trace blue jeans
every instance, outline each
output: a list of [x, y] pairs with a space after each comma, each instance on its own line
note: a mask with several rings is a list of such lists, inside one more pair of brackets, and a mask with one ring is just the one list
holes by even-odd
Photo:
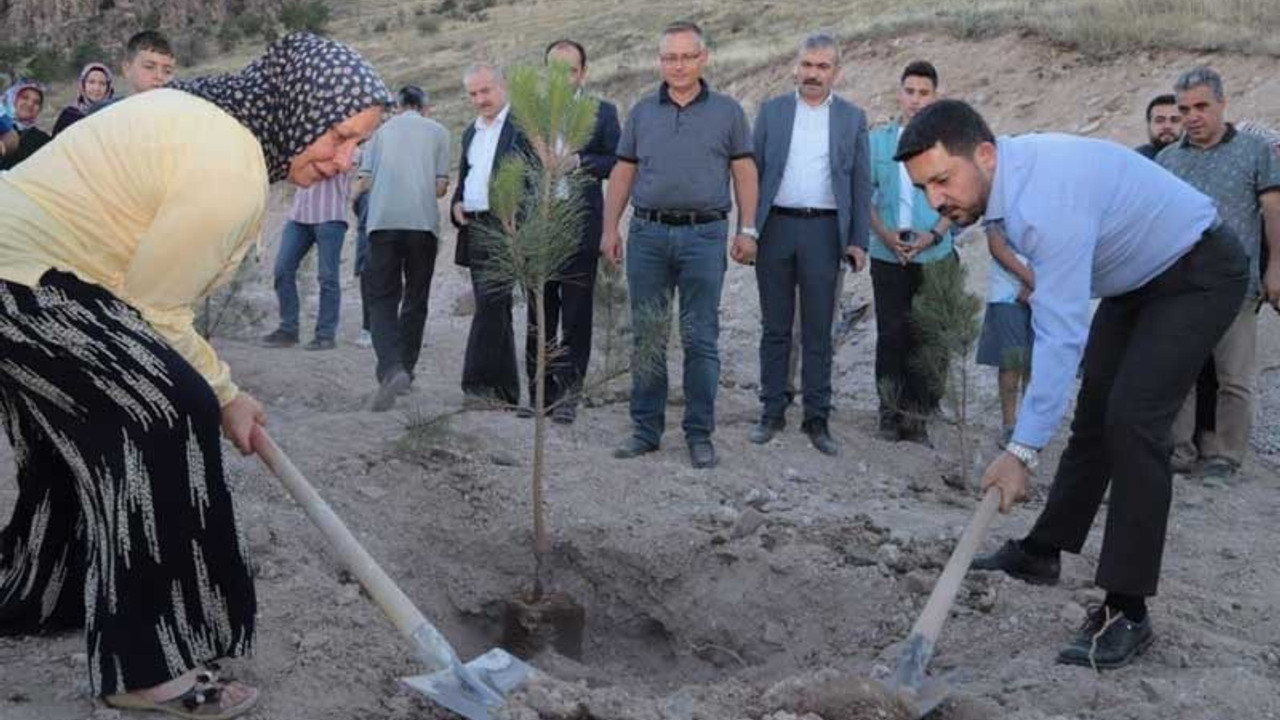
[[726, 267], [727, 222], [721, 221], [689, 226], [673, 226], [632, 218], [627, 248], [626, 266], [636, 350], [646, 343], [658, 342], [658, 352], [642, 354], [654, 360], [633, 369], [630, 409], [636, 438], [656, 447], [664, 430], [668, 385], [666, 353], [669, 314], [673, 289], [680, 294], [680, 330], [684, 353], [683, 382], [686, 401], [682, 426], [688, 443], [709, 441], [715, 427], [715, 405], [720, 368], [718, 352], [719, 306]]
[[340, 297], [339, 271], [342, 246], [347, 228], [346, 222], [334, 221], [317, 224], [304, 224], [288, 220], [284, 226], [274, 271], [274, 286], [280, 306], [280, 329], [297, 337], [299, 330], [299, 301], [296, 276], [300, 263], [312, 246], [318, 246], [318, 277], [320, 292], [315, 334], [316, 339], [334, 339], [339, 319]]

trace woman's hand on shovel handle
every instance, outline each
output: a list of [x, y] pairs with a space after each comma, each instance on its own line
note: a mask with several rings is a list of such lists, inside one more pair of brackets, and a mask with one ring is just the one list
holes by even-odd
[[1016, 456], [1004, 451], [990, 464], [983, 476], [982, 487], [984, 492], [995, 485], [1001, 492], [1000, 512], [1007, 514], [1015, 504], [1026, 498], [1030, 473], [1026, 466]]
[[266, 424], [266, 418], [264, 406], [249, 394], [242, 391], [231, 401], [221, 409], [221, 423], [224, 434], [243, 455], [253, 454], [252, 435], [255, 426]]

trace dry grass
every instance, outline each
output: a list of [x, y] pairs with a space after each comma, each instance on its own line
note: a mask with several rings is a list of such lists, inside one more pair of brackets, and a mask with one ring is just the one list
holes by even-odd
[[[432, 93], [439, 118], [451, 128], [460, 128], [471, 116], [462, 91], [461, 73], [472, 61], [489, 60], [503, 64], [540, 62], [544, 43], [566, 36], [583, 40], [591, 53], [592, 86], [625, 106], [656, 81], [654, 46], [657, 33], [667, 21], [686, 17], [704, 24], [714, 49], [711, 76], [721, 84], [773, 65], [792, 52], [801, 35], [818, 28], [830, 30], [851, 43], [922, 31], [936, 31], [971, 40], [1008, 32], [1028, 32], [1099, 57], [1144, 48], [1214, 50], [1280, 55], [1280, 0], [894, 0], [811, 0], [805, 4], [774, 0], [492, 0], [479, 21], [473, 14], [437, 12], [443, 0], [357, 0], [331, 3], [335, 12], [329, 28], [334, 36], [354, 44], [374, 62], [392, 87], [412, 81]], [[184, 75], [239, 68], [261, 48], [261, 43], [244, 42], [233, 51], [194, 68], [183, 68]], [[60, 84], [50, 102], [49, 117], [73, 94], [69, 85]], [[420, 27], [424, 18], [435, 19], [435, 32], [423, 33]], [[456, 0], [463, 8], [477, 0]]]
[[1280, 3], [1275, 0], [896, 0], [813, 0], [806, 4], [767, 0], [717, 0], [625, 2], [621, 0], [540, 0], [497, 3], [485, 11], [485, 21], [441, 18], [439, 32], [425, 37], [417, 29], [416, 18], [435, 13], [438, 0], [369, 0], [338, 8], [332, 27], [338, 37], [351, 41], [370, 57], [393, 85], [411, 81], [424, 85], [435, 98], [439, 118], [457, 128], [470, 117], [461, 88], [461, 72], [469, 63], [483, 59], [507, 64], [539, 62], [544, 43], [566, 35], [583, 40], [591, 51], [592, 85], [626, 105], [657, 79], [653, 59], [656, 34], [669, 19], [694, 18], [706, 27], [714, 49], [712, 74], [720, 82], [755, 71], [791, 53], [801, 35], [818, 28], [829, 29], [850, 42], [930, 29], [969, 39], [1025, 30], [1092, 55], [1110, 55], [1140, 48], [1173, 48], [1233, 51], [1280, 55]]

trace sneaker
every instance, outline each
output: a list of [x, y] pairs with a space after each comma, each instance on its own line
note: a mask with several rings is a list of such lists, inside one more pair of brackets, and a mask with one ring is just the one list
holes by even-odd
[[370, 331], [362, 329], [354, 342], [355, 345], [362, 348], [368, 348], [372, 347], [373, 343], [372, 337]]
[[659, 446], [650, 444], [634, 436], [629, 438], [624, 444], [613, 451], [612, 456], [618, 459], [629, 459], [657, 451]]
[[1056, 585], [1059, 581], [1061, 569], [1060, 558], [1056, 556], [1048, 557], [1033, 555], [1023, 549], [1021, 543], [1015, 540], [1008, 540], [995, 552], [975, 557], [970, 565], [972, 570], [1001, 571], [1015, 578], [1034, 585]]
[[1238, 469], [1236, 465], [1228, 459], [1220, 457], [1215, 457], [1206, 459], [1196, 473], [1196, 477], [1205, 480], [1213, 480], [1224, 481], [1229, 480], [1235, 476]]
[[1140, 623], [1133, 621], [1119, 611], [1104, 605], [1092, 610], [1074, 639], [1058, 653], [1057, 660], [1060, 664], [1087, 666], [1098, 670], [1120, 668], [1128, 665], [1152, 645], [1155, 638], [1149, 613]]
[[277, 348], [284, 348], [296, 346], [299, 341], [298, 336], [287, 332], [281, 329], [277, 329], [261, 339], [262, 344], [268, 347]]
[[305, 347], [306, 350], [313, 351], [331, 350], [336, 348], [336, 342], [331, 338], [321, 338], [317, 337], [312, 339]]
[[398, 396], [406, 390], [412, 381], [409, 375], [402, 370], [397, 369], [384, 379], [375, 394], [370, 409], [375, 412], [383, 412], [391, 409], [394, 405]]
[[784, 429], [786, 424], [784, 419], [763, 417], [757, 424], [753, 425], [748, 434], [748, 439], [751, 443], [761, 445], [767, 443], [775, 437], [780, 431]]

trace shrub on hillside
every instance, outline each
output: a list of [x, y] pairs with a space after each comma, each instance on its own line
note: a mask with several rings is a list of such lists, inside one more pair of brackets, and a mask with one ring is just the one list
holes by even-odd
[[40, 48], [27, 62], [27, 75], [33, 79], [45, 82], [52, 82], [66, 79], [73, 74], [69, 70], [69, 63], [68, 58], [55, 48]]
[[91, 62], [107, 62], [110, 58], [96, 40], [88, 40], [78, 43], [72, 53], [68, 69], [70, 73], [78, 74], [85, 65]]
[[320, 34], [325, 32], [332, 13], [330, 6], [325, 0], [293, 0], [284, 4], [279, 11], [278, 18], [281, 24], [289, 31], [305, 31]]
[[436, 34], [440, 29], [440, 23], [435, 17], [420, 17], [417, 21], [416, 26], [419, 34], [425, 36]]

